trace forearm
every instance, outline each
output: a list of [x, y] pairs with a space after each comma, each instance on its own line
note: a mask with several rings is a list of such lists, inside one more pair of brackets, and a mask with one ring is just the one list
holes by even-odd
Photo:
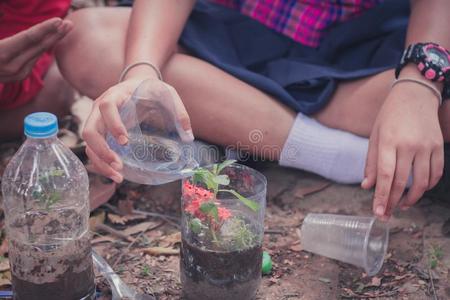
[[434, 42], [450, 50], [450, 20], [449, 16], [450, 10], [450, 1], [446, 0], [411, 0], [411, 11], [406, 42], [406, 46], [413, 43], [422, 42]]
[[[179, 37], [196, 0], [135, 0], [128, 29], [125, 53], [125, 66], [140, 61], [148, 61], [155, 65], [158, 69], [162, 69], [167, 60], [175, 51]], [[155, 75], [153, 71], [147, 66], [142, 66], [131, 69], [127, 77], [138, 75], [146, 76], [147, 74]]]
[[[405, 48], [412, 43], [427, 42], [434, 42], [450, 50], [450, 20], [449, 16], [450, 8], [450, 0], [411, 0], [411, 10]], [[412, 64], [408, 64], [401, 72], [400, 77], [411, 77], [419, 79], [423, 79], [416, 66]], [[444, 84], [437, 82], [428, 82], [435, 86], [440, 92], [442, 89]]]

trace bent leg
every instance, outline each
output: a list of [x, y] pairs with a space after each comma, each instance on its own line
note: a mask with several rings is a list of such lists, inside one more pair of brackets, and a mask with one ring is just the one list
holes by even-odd
[[[265, 154], [263, 149], [274, 148], [281, 150], [294, 121], [295, 113], [268, 95], [262, 92], [208, 63], [184, 54], [175, 54], [162, 70], [165, 80], [178, 91], [190, 115], [195, 135], [211, 142], [223, 145], [238, 145], [257, 154]], [[78, 90], [95, 99], [108, 88], [116, 83], [123, 66], [125, 38], [130, 9], [124, 8], [97, 8], [78, 11], [68, 17], [75, 23], [75, 28], [57, 49], [58, 62], [64, 75]], [[392, 75], [390, 70], [370, 77], [340, 84], [329, 105], [315, 116], [323, 125], [368, 137], [377, 114], [389, 90]], [[259, 136], [256, 140], [250, 138], [256, 129]], [[277, 155], [271, 158], [278, 159]]]
[[[164, 79], [178, 91], [190, 116], [195, 136], [219, 145], [235, 145], [259, 154], [267, 148], [275, 148], [271, 158], [277, 159], [295, 117], [295, 113], [264, 93], [210, 64], [193, 57], [179, 53], [173, 55], [162, 71]], [[123, 66], [125, 38], [130, 9], [114, 8], [83, 9], [69, 16], [76, 26], [57, 48], [57, 58], [63, 74], [78, 90], [92, 98], [96, 98], [108, 88], [116, 83]], [[248, 136], [252, 134], [258, 136], [250, 141]]]
[[[335, 93], [332, 100], [326, 107], [314, 116], [321, 123], [329, 127], [351, 132], [364, 137], [369, 137], [375, 120], [380, 109], [389, 92], [394, 76], [394, 70], [389, 70], [378, 74], [357, 80], [341, 83]], [[439, 111], [439, 116], [441, 127], [445, 141], [450, 143], [450, 101], [444, 101]], [[433, 101], [436, 99], [429, 99]]]
[[23, 136], [23, 120], [29, 113], [40, 111], [45, 111], [53, 113], [59, 117], [61, 117], [69, 113], [70, 107], [74, 100], [74, 91], [68, 83], [63, 78], [57, 67], [56, 63], [53, 63], [46, 75], [44, 79], [44, 87], [32, 101], [16, 109], [4, 111], [0, 111], [0, 140], [9, 140], [18, 138]]

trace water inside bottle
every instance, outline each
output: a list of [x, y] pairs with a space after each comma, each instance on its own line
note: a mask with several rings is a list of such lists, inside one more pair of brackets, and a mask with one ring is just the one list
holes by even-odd
[[170, 182], [184, 177], [183, 173], [185, 169], [189, 169], [198, 166], [192, 155], [192, 145], [181, 138], [180, 134], [183, 130], [177, 116], [173, 94], [164, 83], [156, 81], [143, 81], [136, 89], [133, 94], [119, 109], [119, 114], [128, 134], [128, 143], [121, 146], [109, 132], [107, 136], [107, 142], [111, 149], [117, 153], [122, 160], [124, 167], [122, 172], [125, 179], [138, 183], [154, 185]]
[[191, 160], [185, 159], [193, 155], [186, 153], [193, 150], [180, 144], [173, 140], [164, 137], [147, 135], [142, 134], [140, 135], [129, 134], [129, 143], [125, 146], [119, 146], [112, 136], [108, 136], [108, 142], [111, 148], [119, 154], [123, 161], [123, 168], [122, 172], [124, 177], [128, 180], [138, 183], [156, 185], [166, 183], [180, 178], [180, 171], [194, 167]]

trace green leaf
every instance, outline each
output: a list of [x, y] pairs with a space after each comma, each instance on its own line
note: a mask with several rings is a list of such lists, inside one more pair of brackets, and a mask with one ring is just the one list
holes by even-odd
[[202, 224], [200, 219], [196, 218], [190, 220], [189, 224], [191, 231], [195, 233], [196, 234], [200, 233], [200, 232], [202, 228]]
[[435, 269], [437, 267], [438, 263], [439, 262], [435, 259], [431, 259], [430, 262], [430, 267], [431, 269]]
[[258, 203], [243, 196], [233, 190], [218, 190], [222, 192], [227, 192], [232, 194], [237, 198], [245, 205], [251, 209], [256, 212], [257, 211], [259, 210], [260, 206]]
[[45, 202], [46, 202], [46, 208], [48, 209], [54, 204], [61, 200], [61, 194], [58, 192], [52, 192], [48, 197]]
[[237, 161], [235, 160], [227, 160], [218, 165], [217, 172], [217, 174], [221, 174], [219, 173], [225, 168], [231, 165]]
[[141, 270], [141, 275], [144, 276], [149, 276], [150, 274], [150, 269], [149, 265], [144, 265]]
[[54, 168], [56, 169], [52, 169], [48, 172], [50, 177], [59, 177], [65, 175], [65, 171], [62, 169]]
[[202, 204], [201, 203], [200, 209], [203, 213], [213, 217], [217, 223], [219, 221], [218, 210], [217, 205], [213, 202], [206, 202]]
[[230, 181], [229, 177], [226, 175], [218, 175], [213, 178], [213, 179], [215, 183], [222, 185], [229, 185]]
[[210, 189], [216, 190], [218, 185], [214, 180], [215, 175], [211, 172], [208, 170], [202, 168], [196, 170], [194, 176], [194, 181], [198, 182], [202, 182], [206, 184], [207, 188]]

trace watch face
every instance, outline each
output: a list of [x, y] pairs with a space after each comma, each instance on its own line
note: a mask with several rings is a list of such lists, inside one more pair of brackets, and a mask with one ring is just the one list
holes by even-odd
[[442, 68], [450, 67], [450, 63], [448, 55], [440, 49], [436, 47], [428, 47], [424, 49], [424, 51], [428, 59], [433, 63]]

